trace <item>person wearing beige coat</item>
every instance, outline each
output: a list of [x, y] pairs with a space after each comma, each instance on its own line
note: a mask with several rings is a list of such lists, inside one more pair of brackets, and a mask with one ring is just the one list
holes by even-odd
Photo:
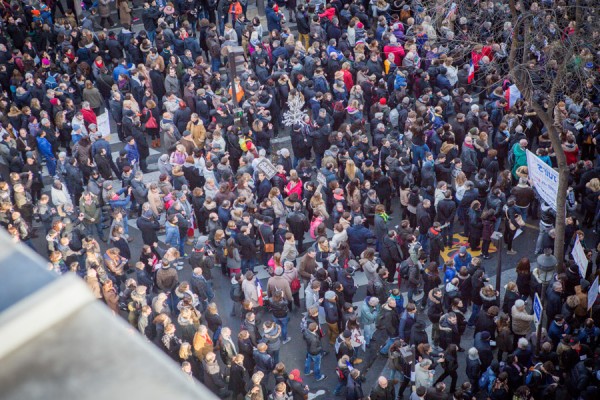
[[156, 217], [160, 216], [164, 210], [164, 204], [162, 198], [162, 194], [160, 190], [157, 185], [153, 183], [150, 187], [150, 189], [148, 192], [148, 202], [152, 211]]
[[531, 330], [531, 323], [534, 319], [533, 315], [528, 313], [525, 308], [525, 304], [523, 300], [517, 300], [513, 306], [511, 310], [513, 332], [515, 335], [515, 341], [519, 340], [516, 336], [523, 337], [527, 335]]
[[195, 144], [199, 149], [203, 149], [206, 138], [206, 130], [201, 119], [200, 119], [196, 113], [191, 114], [191, 120], [187, 123], [186, 130], [191, 131], [191, 137]]
[[118, 2], [119, 14], [121, 25], [126, 26], [130, 26], [132, 21], [131, 16], [132, 10], [130, 6], [128, 0], [122, 0]]

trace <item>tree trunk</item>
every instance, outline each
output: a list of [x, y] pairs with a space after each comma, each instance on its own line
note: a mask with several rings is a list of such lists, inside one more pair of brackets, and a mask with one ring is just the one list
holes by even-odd
[[552, 115], [553, 107], [546, 111], [536, 102], [532, 102], [532, 107], [547, 129], [555, 153], [558, 166], [559, 178], [557, 193], [556, 210], [555, 234], [554, 254], [558, 261], [557, 272], [564, 272], [564, 251], [565, 245], [564, 241], [565, 237], [566, 215], [566, 198], [567, 194], [569, 170], [566, 161], [566, 156], [562, 148], [562, 144], [559, 133], [554, 125]]

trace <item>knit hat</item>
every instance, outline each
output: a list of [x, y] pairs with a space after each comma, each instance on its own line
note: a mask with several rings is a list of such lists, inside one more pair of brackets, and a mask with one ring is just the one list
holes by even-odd
[[483, 331], [481, 334], [481, 339], [484, 340], [490, 340], [491, 336], [491, 334], [487, 331]]
[[466, 246], [461, 246], [459, 250], [459, 253], [464, 255], [464, 253], [465, 255], [467, 251]]
[[324, 296], [326, 300], [334, 300], [336, 296], [334, 292], [330, 290], [326, 292]]
[[195, 246], [193, 247], [197, 250], [199, 250], [205, 247], [206, 241], [207, 243], [209, 239], [208, 236], [200, 236], [197, 240]]
[[142, 216], [145, 218], [149, 218], [148, 219], [152, 217], [153, 216], [153, 212], [150, 210], [146, 210], [142, 212]]
[[284, 272], [282, 267], [280, 266], [279, 266], [275, 268], [275, 275], [280, 276], [284, 273], [282, 272]]
[[344, 329], [343, 336], [345, 338], [350, 338], [351, 336], [351, 331], [347, 329], [345, 331]]
[[524, 307], [525, 303], [523, 300], [519, 299], [515, 301], [515, 306], [518, 308]]

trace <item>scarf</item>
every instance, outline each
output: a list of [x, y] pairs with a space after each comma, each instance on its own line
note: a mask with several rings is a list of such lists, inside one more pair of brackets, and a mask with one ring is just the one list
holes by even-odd
[[384, 221], [384, 222], [388, 222], [389, 218], [389, 215], [387, 213], [383, 212], [383, 213], [377, 215], [381, 216]]
[[474, 148], [473, 144], [467, 144], [466, 142], [462, 144], [464, 145], [462, 146], [468, 147], [466, 148], [474, 149]]

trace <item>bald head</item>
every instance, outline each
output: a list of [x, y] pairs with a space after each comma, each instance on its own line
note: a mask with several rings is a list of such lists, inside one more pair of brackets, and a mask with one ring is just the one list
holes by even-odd
[[385, 377], [381, 376], [378, 379], [378, 383], [380, 387], [384, 388], [387, 387], [388, 383], [388, 381]]

